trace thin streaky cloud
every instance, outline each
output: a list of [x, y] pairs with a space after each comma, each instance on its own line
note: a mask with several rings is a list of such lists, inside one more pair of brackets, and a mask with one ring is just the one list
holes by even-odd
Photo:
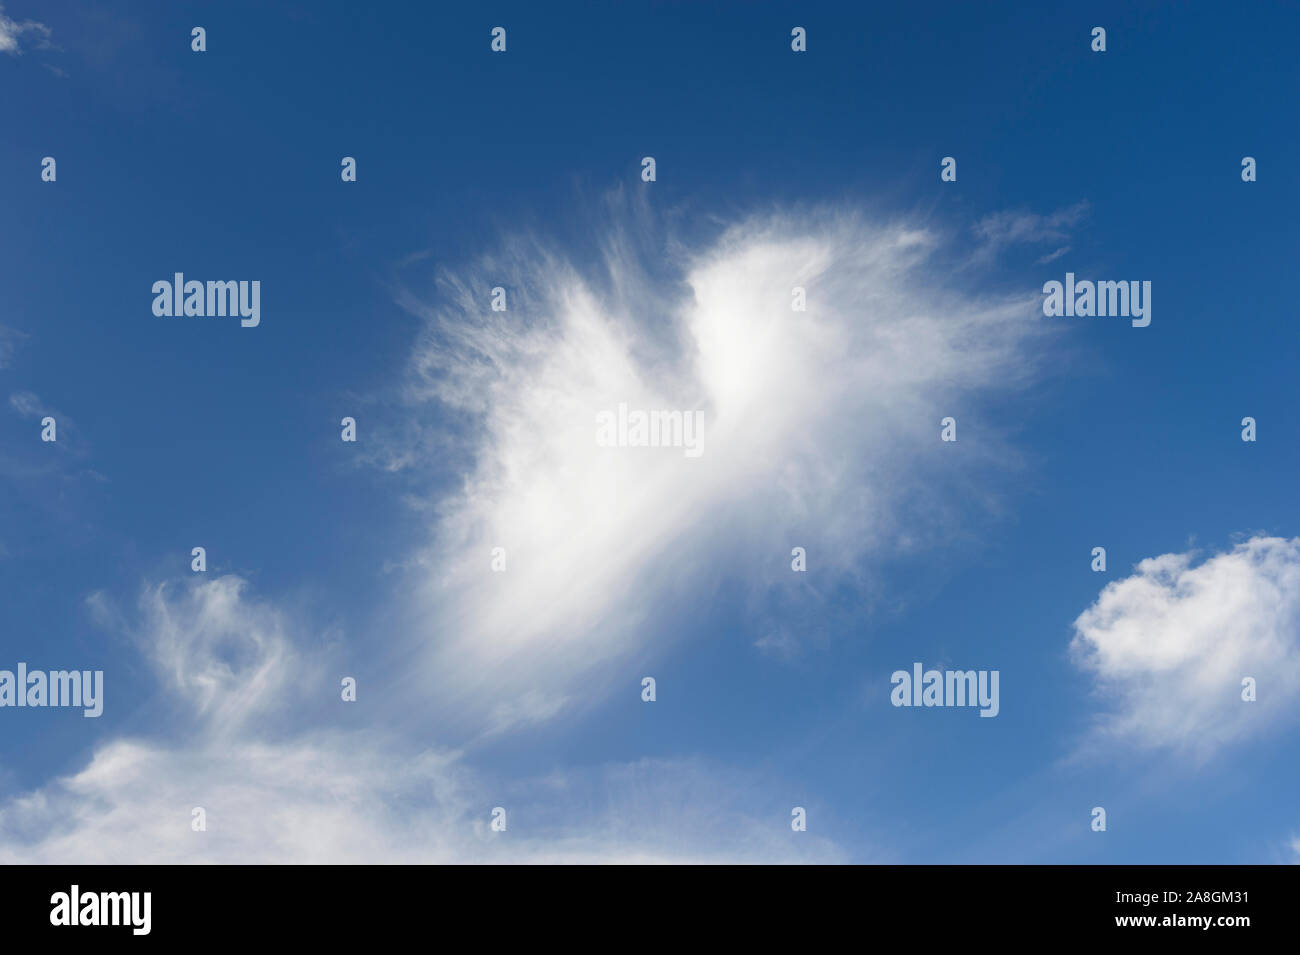
[[21, 55], [23, 45], [38, 49], [49, 48], [52, 30], [43, 23], [29, 19], [18, 21], [6, 15], [4, 7], [0, 5], [0, 53], [6, 53], [13, 56]]

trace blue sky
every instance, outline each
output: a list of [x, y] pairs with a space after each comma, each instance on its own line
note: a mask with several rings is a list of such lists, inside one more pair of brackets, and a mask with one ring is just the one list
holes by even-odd
[[[51, 708], [0, 708], [0, 857], [8, 861], [581, 860], [1127, 863], [1290, 862], [1299, 850], [1300, 579], [1294, 304], [1297, 11], [1279, 3], [1228, 12], [1210, 5], [939, 5], [924, 12], [835, 5], [399, 6], [373, 11], [342, 4], [6, 4], [0, 22], [0, 243], [0, 595], [0, 667], [103, 669], [104, 716]], [[593, 413], [621, 402], [703, 410], [705, 453], [695, 462], [670, 449], [595, 448]], [[890, 706], [890, 674], [913, 664], [1000, 671], [1000, 712]], [[153, 315], [151, 285], [179, 271], [199, 280], [260, 280], [262, 323]], [[1152, 282], [1152, 321], [1043, 317], [1042, 285], [1065, 276]], [[1241, 676], [1259, 679], [1257, 702], [1238, 699]], [[790, 310], [790, 287], [804, 283], [808, 312]], [[207, 548], [208, 571], [190, 573], [191, 547]], [[340, 181], [341, 157], [357, 158], [357, 182]], [[342, 416], [357, 418], [358, 441], [340, 441]], [[341, 677], [358, 679], [357, 702], [340, 700]], [[494, 806], [509, 811], [506, 833], [487, 827]], [[792, 547], [808, 549], [807, 573], [790, 570]], [[490, 311], [492, 287], [506, 288], [509, 311]], [[507, 547], [507, 570], [490, 571], [491, 547]], [[957, 442], [939, 441], [944, 416], [957, 418]], [[957, 158], [957, 181], [939, 180], [943, 156]], [[792, 27], [807, 28], [807, 52], [790, 50]], [[43, 416], [57, 419], [58, 441], [40, 441]], [[507, 51], [490, 51], [492, 27], [507, 28]], [[807, 832], [790, 830], [793, 806], [807, 808]], [[1089, 569], [1094, 546], [1107, 548], [1107, 572]], [[1241, 441], [1242, 417], [1257, 419], [1258, 441]], [[1243, 156], [1257, 159], [1258, 181], [1241, 181]], [[1092, 807], [1106, 807], [1107, 831], [1090, 830]], [[1106, 52], [1089, 49], [1093, 26], [1107, 29]]]

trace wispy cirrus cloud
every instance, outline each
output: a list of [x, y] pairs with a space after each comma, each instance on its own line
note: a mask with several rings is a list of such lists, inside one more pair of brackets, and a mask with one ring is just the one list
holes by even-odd
[[1023, 211], [1001, 211], [982, 218], [972, 228], [981, 245], [977, 258], [982, 260], [991, 259], [1011, 245], [1056, 245], [1055, 250], [1040, 257], [1037, 262], [1043, 264], [1053, 261], [1070, 251], [1068, 243], [1072, 229], [1086, 217], [1090, 207], [1086, 199], [1046, 215]]
[[[234, 577], [146, 586], [134, 612], [121, 613], [102, 594], [92, 600], [100, 620], [137, 641], [174, 713], [168, 734], [116, 739], [100, 747], [85, 768], [0, 806], [0, 858], [13, 861], [784, 861], [839, 859], [839, 849], [811, 831], [791, 841], [790, 804], [750, 777], [694, 757], [562, 769], [544, 778], [503, 779], [473, 766], [479, 744], [548, 722], [630, 683], [621, 669], [634, 654], [665, 647], [669, 615], [707, 604], [720, 585], [740, 581], [751, 594], [755, 637], [773, 632], [759, 610], [789, 583], [791, 546], [808, 548], [813, 592], [958, 533], [958, 506], [993, 499], [978, 480], [1015, 460], [994, 428], [976, 426], [983, 394], [1034, 380], [1037, 302], [950, 287], [938, 237], [915, 221], [880, 222], [842, 210], [818, 209], [745, 217], [692, 244], [670, 237], [630, 212], [601, 233], [594, 260], [533, 237], [516, 237], [496, 256], [437, 274], [437, 296], [398, 295], [423, 324], [401, 387], [400, 422], [372, 421], [372, 464], [407, 481], [407, 498], [425, 522], [428, 543], [394, 562], [400, 604], [365, 657], [377, 681], [403, 673], [406, 682], [361, 685], [382, 700], [353, 728], [322, 729], [324, 701], [338, 700], [339, 657], [317, 652], [301, 620], [249, 595], [248, 584]], [[601, 447], [596, 440], [597, 414], [619, 406], [703, 412], [703, 455], [690, 459], [674, 448]], [[494, 805], [522, 810], [508, 834], [486, 828]], [[940, 442], [940, 418], [957, 415], [965, 442]], [[213, 822], [206, 834], [188, 828], [192, 806], [204, 806]], [[510, 310], [492, 312], [490, 289], [507, 287]], [[782, 630], [783, 653], [796, 653], [800, 634]], [[807, 311], [791, 309], [793, 287], [806, 289]], [[490, 569], [495, 547], [505, 549], [505, 572]]]
[[[271, 604], [246, 598], [247, 582], [231, 574], [208, 581], [158, 584], [146, 588], [139, 601], [139, 622], [128, 633], [144, 632], [139, 648], [154, 667], [165, 692], [184, 701], [203, 727], [222, 733], [237, 733], [251, 720], [264, 715], [264, 707], [289, 705], [304, 682], [322, 682], [324, 655], [318, 646], [310, 656], [300, 649], [305, 639], [291, 637], [286, 615]], [[89, 601], [102, 622], [122, 619], [107, 609], [103, 593], [93, 594]]]
[[[696, 243], [677, 241], [629, 213], [607, 230], [596, 260], [577, 264], [540, 238], [520, 238], [478, 264], [438, 273], [436, 296], [401, 291], [399, 301], [425, 322], [405, 387], [401, 427], [382, 442], [381, 465], [417, 473], [454, 466], [446, 492], [412, 493], [429, 519], [433, 543], [412, 562], [417, 663], [412, 679], [434, 679], [457, 713], [492, 712], [527, 691], [544, 708], [612, 681], [591, 678], [637, 647], [665, 640], [661, 607], [698, 604], [724, 580], [742, 580], [756, 596], [788, 582], [791, 546], [808, 547], [823, 585], [894, 555], [940, 541], [957, 526], [952, 502], [986, 494], [969, 486], [977, 470], [1015, 460], [992, 428], [956, 447], [939, 441], [941, 417], [975, 415], [981, 394], [1022, 384], [1034, 378], [1035, 300], [989, 296], [950, 287], [936, 234], [909, 220], [886, 222], [824, 208], [749, 216]], [[600, 447], [596, 440], [597, 414], [620, 406], [702, 412], [704, 454], [692, 460], [677, 449]], [[508, 288], [509, 310], [492, 312], [490, 289]], [[493, 548], [504, 548], [507, 570], [490, 572]], [[791, 309], [795, 286], [806, 289], [807, 311]]]
[[[8, 403], [11, 411], [24, 419], [41, 422], [41, 426], [27, 432], [33, 442], [13, 457], [0, 457], [0, 474], [16, 477], [25, 477], [58, 472], [69, 478], [87, 478], [95, 482], [106, 481], [105, 476], [92, 469], [74, 470], [70, 467], [86, 458], [91, 449], [76, 421], [69, 415], [55, 408], [34, 392], [27, 390], [11, 392]], [[46, 442], [39, 440], [45, 429], [44, 420], [47, 416], [54, 419], [56, 440]], [[33, 452], [33, 448], [57, 452], [53, 455]]]
[[38, 21], [27, 19], [20, 21], [13, 19], [6, 15], [3, 5], [0, 5], [0, 52], [15, 56], [22, 54], [22, 44], [28, 44], [37, 49], [43, 49], [49, 47], [52, 32], [48, 26]]
[[[460, 764], [458, 754], [396, 750], [386, 736], [354, 732], [316, 734], [277, 744], [239, 743], [213, 747], [163, 747], [136, 740], [118, 740], [100, 748], [85, 769], [0, 805], [0, 864], [322, 864], [521, 863], [640, 864], [844, 862], [848, 855], [823, 835], [790, 832], [788, 808], [751, 805], [742, 781], [692, 760], [647, 760], [506, 783], [494, 782]], [[491, 830], [492, 809], [506, 809], [506, 831]], [[192, 809], [205, 810], [207, 831], [192, 830]]]
[[[138, 614], [122, 614], [100, 594], [91, 598], [99, 620], [126, 630], [154, 666], [184, 732], [176, 739], [119, 737], [98, 746], [84, 768], [0, 803], [0, 860], [3, 864], [570, 862], [842, 861], [845, 855], [828, 838], [805, 832], [794, 840], [780, 799], [754, 800], [752, 780], [697, 759], [649, 760], [566, 770], [539, 778], [501, 779], [472, 768], [461, 751], [412, 745], [384, 728], [324, 728], [286, 713], [287, 704], [339, 693], [334, 680], [300, 653], [306, 641], [280, 609], [249, 597], [245, 581], [229, 576], [214, 580], [145, 588]], [[506, 831], [491, 830], [492, 809], [506, 809]], [[194, 808], [205, 813], [206, 830], [192, 828]]]
[[35, 394], [29, 391], [21, 391], [10, 394], [9, 403], [11, 408], [23, 418], [38, 418], [52, 413], [51, 409]]
[[11, 366], [14, 354], [19, 343], [27, 337], [23, 332], [0, 324], [0, 370]]

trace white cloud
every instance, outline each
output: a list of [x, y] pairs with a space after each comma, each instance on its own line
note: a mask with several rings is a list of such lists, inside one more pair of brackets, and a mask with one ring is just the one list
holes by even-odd
[[30, 19], [19, 22], [7, 16], [2, 5], [0, 5], [0, 54], [21, 55], [20, 37], [25, 34], [34, 39], [38, 49], [48, 47], [51, 34], [50, 28], [44, 24]]
[[[760, 814], [745, 805], [747, 794], [725, 775], [690, 761], [651, 760], [511, 783], [491, 783], [463, 766], [457, 753], [401, 753], [381, 736], [353, 732], [314, 735], [279, 744], [245, 742], [218, 746], [165, 748], [136, 740], [119, 740], [102, 747], [84, 770], [0, 806], [0, 864], [148, 864], [203, 863], [286, 864], [430, 863], [843, 862], [846, 855], [824, 836], [790, 832], [787, 807]], [[492, 808], [506, 808], [507, 831], [490, 830]], [[192, 832], [191, 811], [203, 807], [208, 830]]]
[[0, 324], [0, 370], [9, 367], [12, 363], [13, 356], [18, 344], [28, 336], [17, 330]]
[[[957, 532], [956, 505], [970, 501], [969, 469], [1010, 458], [994, 433], [974, 431], [976, 393], [1028, 380], [1036, 300], [989, 299], [948, 289], [935, 236], [909, 222], [877, 223], [832, 210], [748, 218], [700, 249], [663, 241], [633, 225], [609, 230], [599, 262], [580, 269], [537, 242], [520, 241], [474, 268], [440, 274], [438, 305], [404, 292], [400, 301], [427, 322], [413, 361], [404, 417], [451, 424], [394, 440], [384, 465], [422, 471], [451, 459], [464, 462], [457, 490], [433, 509], [435, 543], [417, 562], [426, 596], [410, 614], [429, 659], [414, 669], [424, 688], [431, 672], [462, 714], [530, 690], [552, 699], [593, 694], [612, 681], [594, 676], [601, 667], [647, 641], [664, 642], [663, 607], [699, 605], [726, 579], [743, 581], [755, 593], [788, 583], [790, 547], [805, 546], [822, 583]], [[703, 411], [703, 456], [690, 460], [678, 449], [597, 447], [596, 414], [623, 403], [631, 408]], [[952, 413], [969, 427], [965, 445], [939, 442], [940, 418]], [[489, 289], [506, 286], [511, 309], [491, 312]], [[507, 572], [488, 570], [493, 547], [507, 548]], [[791, 311], [792, 287], [807, 288], [807, 312]]]
[[[1205, 757], [1224, 744], [1237, 741], [1294, 715], [1300, 696], [1300, 539], [1255, 537], [1194, 567], [1191, 553], [1162, 555], [1139, 562], [1134, 575], [1106, 585], [1095, 603], [1077, 618], [1071, 648], [1080, 664], [1095, 674], [1101, 690], [1114, 704], [1098, 725], [1103, 738], [1170, 747]], [[1242, 678], [1253, 677], [1257, 684], [1257, 702], [1242, 701]]]
[[[991, 257], [1010, 245], [1025, 244], [1059, 243], [1068, 240], [1071, 229], [1086, 217], [1090, 204], [1085, 200], [1047, 215], [1025, 212], [998, 212], [982, 218], [974, 225], [974, 232], [982, 243], [981, 258]], [[1045, 264], [1070, 251], [1067, 245], [1038, 259], [1038, 264]]]
[[[839, 858], [834, 845], [812, 832], [793, 835], [781, 787], [693, 759], [571, 769], [542, 780], [499, 780], [472, 767], [474, 747], [493, 736], [539, 725], [622, 686], [637, 693], [640, 675], [615, 666], [671, 640], [665, 621], [708, 605], [721, 585], [743, 581], [757, 607], [790, 583], [790, 547], [808, 548], [810, 593], [849, 577], [859, 584], [876, 563], [959, 534], [969, 501], [988, 502], [976, 472], [1012, 460], [996, 432], [979, 426], [978, 395], [1031, 379], [1038, 298], [989, 298], [949, 288], [935, 236], [910, 222], [874, 223], [840, 211], [814, 210], [747, 219], [701, 247], [662, 241], [636, 225], [604, 231], [597, 265], [577, 265], [535, 241], [519, 240], [475, 266], [442, 274], [436, 308], [405, 292], [401, 301], [426, 320], [404, 389], [410, 431], [392, 435], [377, 463], [396, 474], [424, 475], [441, 466], [443, 483], [414, 476], [409, 495], [429, 521], [430, 545], [399, 565], [408, 573], [396, 586], [408, 605], [384, 616], [384, 639], [367, 645], [365, 663], [380, 680], [402, 673], [409, 683], [378, 690], [374, 730], [322, 730], [321, 699], [338, 699], [337, 672], [289, 616], [249, 596], [237, 577], [148, 587], [132, 623], [96, 597], [99, 616], [139, 638], [178, 711], [171, 740], [122, 738], [101, 746], [87, 768], [0, 807], [0, 861], [301, 861], [782, 860]], [[704, 411], [703, 457], [688, 459], [678, 449], [600, 448], [595, 415], [622, 402], [634, 408]], [[781, 633], [758, 619], [748, 644], [779, 634], [788, 655], [807, 633]], [[485, 829], [493, 805], [514, 807], [507, 840]], [[940, 417], [959, 418], [959, 444], [940, 442]], [[190, 807], [208, 809], [209, 833], [189, 831]], [[506, 286], [511, 310], [491, 312], [489, 289]], [[507, 572], [490, 571], [491, 549], [507, 548]], [[794, 285], [807, 288], [807, 312], [790, 310]]]
[[11, 394], [9, 401], [12, 408], [20, 415], [24, 417], [39, 417], [49, 413], [46, 407], [38, 396], [31, 392], [25, 391]]
[[140, 603], [148, 636], [146, 650], [169, 691], [188, 700], [199, 717], [226, 732], [238, 729], [268, 706], [285, 703], [292, 684], [311, 678], [318, 669], [292, 647], [282, 614], [268, 604], [250, 602], [242, 596], [247, 584], [240, 578], [229, 575], [206, 582], [182, 585], [180, 598], [169, 597], [167, 585], [161, 584], [147, 590]]
[[[645, 760], [518, 780], [498, 780], [471, 769], [461, 751], [406, 747], [387, 730], [297, 730], [277, 706], [293, 698], [286, 690], [298, 682], [302, 698], [338, 689], [303, 665], [302, 635], [293, 633], [280, 610], [246, 596], [247, 584], [237, 577], [145, 588], [136, 635], [177, 707], [182, 739], [172, 743], [121, 737], [99, 746], [85, 768], [0, 804], [0, 864], [568, 862], [842, 861], [844, 855], [827, 839], [812, 833], [791, 833], [781, 806], [757, 805], [755, 781], [696, 760]], [[90, 599], [98, 619], [115, 627], [131, 625], [100, 595]], [[491, 810], [499, 804], [507, 809], [507, 832], [490, 831]], [[206, 811], [207, 831], [191, 830], [193, 808]]]

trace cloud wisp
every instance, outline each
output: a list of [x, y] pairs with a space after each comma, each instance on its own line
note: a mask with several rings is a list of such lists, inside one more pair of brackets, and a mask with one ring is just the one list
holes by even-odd
[[[246, 582], [230, 576], [205, 582], [147, 588], [131, 631], [158, 673], [184, 731], [175, 741], [127, 737], [112, 739], [96, 749], [85, 768], [0, 804], [0, 864], [285, 863], [356, 863], [842, 861], [843, 853], [824, 837], [794, 839], [778, 808], [755, 804], [747, 780], [698, 760], [649, 760], [548, 774], [543, 778], [502, 780], [472, 769], [458, 750], [417, 748], [381, 729], [304, 729], [283, 713], [283, 705], [329, 689], [329, 681], [303, 664], [302, 638], [275, 607], [248, 598]], [[492, 810], [505, 809], [505, 831], [492, 830]], [[94, 599], [102, 619], [114, 616], [102, 597]]]
[[[404, 415], [428, 425], [387, 441], [386, 467], [419, 471], [437, 462], [456, 466], [452, 494], [415, 496], [430, 517], [432, 543], [414, 564], [420, 598], [411, 614], [424, 660], [415, 671], [435, 674], [460, 713], [553, 713], [602, 684], [595, 674], [633, 649], [663, 641], [668, 608], [698, 605], [724, 580], [740, 581], [755, 594], [789, 579], [791, 547], [806, 547], [822, 582], [863, 574], [865, 566], [943, 539], [959, 525], [951, 503], [987, 493], [971, 489], [974, 468], [1002, 466], [1015, 457], [990, 428], [957, 445], [940, 442], [941, 418], [953, 414], [969, 426], [985, 394], [1024, 384], [1034, 376], [1035, 301], [983, 295], [950, 288], [937, 235], [908, 221], [880, 222], [838, 210], [822, 209], [748, 217], [693, 245], [664, 237], [636, 220], [610, 229], [594, 262], [575, 264], [538, 239], [519, 240], [478, 264], [441, 272], [432, 301], [404, 290], [399, 301], [424, 321], [405, 389]], [[699, 414], [703, 431], [696, 457], [677, 448], [601, 446], [599, 416], [622, 408]], [[506, 289], [508, 309], [491, 309], [493, 287]], [[497, 547], [505, 570], [490, 570]], [[516, 706], [527, 691], [535, 705]]]
[[43, 23], [29, 19], [18, 21], [11, 18], [5, 14], [4, 7], [0, 4], [0, 52], [14, 56], [21, 55], [24, 36], [33, 41], [36, 49], [44, 49], [50, 45], [51, 29]]
[[[338, 693], [339, 660], [292, 614], [251, 596], [239, 577], [146, 586], [135, 612], [121, 615], [102, 594], [91, 599], [99, 619], [137, 643], [174, 711], [170, 732], [103, 743], [82, 770], [0, 805], [0, 860], [32, 861], [790, 861], [843, 858], [835, 844], [810, 832], [792, 843], [787, 806], [755, 802], [768, 787], [695, 757], [563, 769], [542, 779], [498, 779], [472, 763], [479, 743], [545, 723], [629, 684], [626, 661], [668, 647], [672, 628], [729, 583], [748, 591], [755, 644], [773, 630], [753, 609], [790, 581], [791, 548], [805, 547], [819, 587], [856, 580], [897, 555], [941, 544], [959, 531], [964, 504], [992, 499], [978, 478], [1015, 461], [995, 429], [977, 426], [984, 397], [1034, 380], [1037, 299], [985, 295], [950, 286], [938, 236], [921, 225], [826, 209], [746, 217], [693, 244], [665, 237], [635, 215], [600, 234], [594, 260], [519, 236], [483, 261], [440, 273], [433, 301], [403, 290], [400, 300], [422, 323], [401, 389], [401, 424], [375, 425], [371, 462], [410, 481], [408, 497], [426, 523], [427, 544], [397, 563], [398, 622], [365, 651], [372, 671], [394, 681], [356, 723], [313, 719]], [[619, 409], [700, 415], [699, 450], [600, 440], [601, 415]], [[491, 808], [503, 805], [518, 823], [504, 834], [487, 828]], [[944, 417], [957, 418], [958, 443], [940, 441]], [[204, 833], [189, 828], [194, 806], [212, 821]], [[496, 287], [505, 288], [507, 309], [492, 310]], [[803, 635], [789, 631], [781, 644], [791, 653]]]

